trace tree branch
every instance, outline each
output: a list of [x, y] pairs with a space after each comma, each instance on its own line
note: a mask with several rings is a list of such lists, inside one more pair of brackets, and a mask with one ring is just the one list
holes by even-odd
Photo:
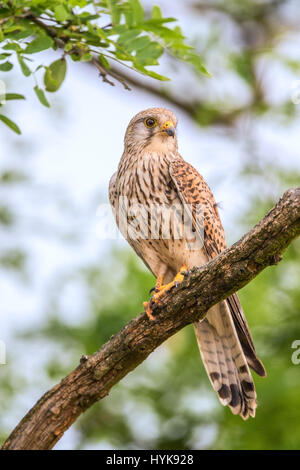
[[286, 192], [274, 208], [251, 230], [239, 241], [204, 266], [192, 269], [180, 286], [166, 295], [160, 306], [155, 307], [153, 312], [158, 320], [150, 322], [144, 312], [135, 318], [90, 357], [83, 356], [78, 367], [43, 396], [21, 421], [3, 445], [3, 449], [51, 449], [78, 417], [82, 413], [96, 402], [105, 397], [113, 386], [145, 360], [147, 356], [172, 335], [187, 325], [204, 317], [208, 309], [218, 302], [244, 286], [260, 273], [263, 269], [280, 261], [282, 253], [293, 240], [300, 235], [300, 187]]
[[[48, 18], [42, 18], [44, 21], [39, 17], [29, 10], [22, 15], [18, 18], [27, 18], [37, 25], [47, 33], [55, 42], [58, 47], [64, 50], [65, 46], [69, 39], [68, 37], [62, 34], [59, 36], [57, 29], [43, 22]], [[123, 77], [119, 77], [117, 73], [114, 71], [109, 70], [102, 65], [99, 60], [95, 55], [90, 62], [94, 66], [98, 69], [99, 73], [102, 78], [103, 82], [107, 83], [112, 86], [116, 85], [106, 77], [110, 76], [119, 82], [126, 90], [130, 90], [130, 88]], [[74, 44], [72, 50], [63, 53], [69, 55], [72, 53], [77, 54], [80, 58], [84, 51], [79, 47]]]

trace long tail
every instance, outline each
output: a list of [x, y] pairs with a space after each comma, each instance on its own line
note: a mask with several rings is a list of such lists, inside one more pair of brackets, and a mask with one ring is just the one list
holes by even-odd
[[195, 332], [202, 359], [214, 390], [218, 393], [219, 399], [224, 406], [228, 405], [233, 413], [241, 415], [244, 420], [250, 416], [254, 417], [257, 404], [257, 397], [254, 382], [233, 321], [227, 301], [222, 301], [209, 310], [204, 320], [200, 322], [194, 323]]

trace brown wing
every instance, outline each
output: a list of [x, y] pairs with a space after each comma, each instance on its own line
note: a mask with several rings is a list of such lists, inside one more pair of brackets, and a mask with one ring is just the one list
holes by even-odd
[[190, 210], [195, 227], [198, 223], [194, 215], [197, 213], [196, 207], [200, 205], [203, 216], [204, 247], [210, 259], [214, 257], [226, 248], [225, 235], [224, 230], [219, 215], [217, 206], [212, 192], [203, 178], [194, 167], [182, 159], [176, 159], [171, 162], [169, 169], [171, 177], [174, 182], [181, 200]]
[[[169, 171], [177, 189], [179, 196], [183, 203], [191, 207], [192, 217], [197, 227], [197, 221], [195, 220], [196, 206], [200, 204], [203, 212], [204, 247], [209, 258], [213, 258], [226, 248], [225, 234], [214, 197], [209, 187], [203, 178], [194, 167], [182, 159], [178, 158], [173, 160], [170, 165]], [[226, 300], [229, 307], [240, 342], [242, 346], [249, 365], [258, 375], [265, 376], [265, 370], [261, 362], [257, 357], [249, 328], [237, 294], [235, 293]]]
[[194, 223], [197, 227], [197, 221], [195, 220], [196, 206], [201, 206], [201, 211], [203, 215], [204, 243], [204, 247], [209, 258], [213, 258], [226, 248], [225, 235], [224, 230], [219, 215], [217, 206], [213, 194], [202, 176], [197, 171], [194, 167], [182, 159], [176, 159], [171, 162], [169, 170], [176, 187], [181, 201], [191, 209]]

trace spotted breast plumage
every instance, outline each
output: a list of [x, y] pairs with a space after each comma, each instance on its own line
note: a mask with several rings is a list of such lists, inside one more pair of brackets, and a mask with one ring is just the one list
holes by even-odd
[[[183, 280], [183, 272], [206, 263], [226, 248], [225, 235], [214, 196], [202, 176], [178, 154], [176, 130], [177, 118], [171, 111], [163, 108], [151, 108], [139, 113], [130, 121], [125, 135], [124, 150], [116, 173], [112, 176], [109, 187], [109, 196], [120, 231], [157, 279], [154, 294], [150, 302], [145, 303], [146, 314], [152, 319], [151, 306], [161, 298], [167, 290]], [[254, 383], [249, 367], [261, 376], [265, 376], [265, 370], [256, 353], [246, 319], [236, 293], [212, 307], [202, 321], [193, 324], [202, 359], [213, 388], [217, 393], [222, 404], [228, 405], [234, 414], [240, 414], [245, 420], [249, 415], [254, 417], [257, 404], [257, 398]], [[198, 230], [201, 243], [191, 246], [184, 225], [188, 219], [194, 232]], [[202, 218], [196, 217], [200, 206]]]

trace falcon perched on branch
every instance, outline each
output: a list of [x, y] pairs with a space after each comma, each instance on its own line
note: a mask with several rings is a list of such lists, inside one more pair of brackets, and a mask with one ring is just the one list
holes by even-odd
[[[213, 194], [201, 175], [178, 154], [176, 131], [177, 119], [172, 112], [163, 108], [152, 108], [140, 112], [131, 120], [126, 131], [124, 152], [120, 161], [117, 172], [111, 178], [109, 188], [109, 196], [120, 231], [157, 279], [154, 294], [150, 300], [144, 304], [149, 319], [153, 320], [152, 310], [153, 304], [160, 301], [165, 292], [183, 280], [185, 272], [192, 268], [206, 263], [226, 248], [224, 231]], [[204, 365], [211, 383], [223, 405], [228, 405], [234, 414], [239, 414], [246, 420], [249, 415], [254, 417], [257, 404], [255, 387], [249, 367], [261, 376], [266, 376], [262, 362], [257, 357], [247, 322], [237, 295], [233, 294], [225, 300], [212, 307], [202, 321], [194, 323], [195, 333]], [[185, 225], [190, 225], [190, 231], [185, 230]]]

